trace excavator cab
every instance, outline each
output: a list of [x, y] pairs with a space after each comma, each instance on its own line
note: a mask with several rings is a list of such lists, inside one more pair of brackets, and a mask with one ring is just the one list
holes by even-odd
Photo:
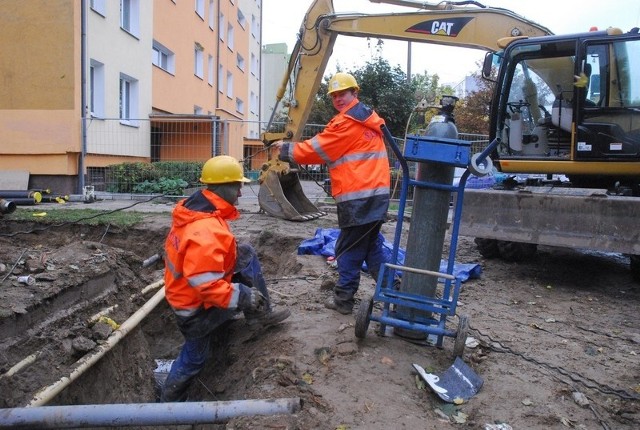
[[[492, 108], [491, 138], [500, 137], [503, 144], [498, 149], [497, 159], [499, 170], [505, 173], [566, 174], [573, 186], [610, 189], [625, 186], [637, 194], [640, 176], [640, 61], [637, 54], [640, 50], [640, 36], [637, 31], [624, 33], [618, 29], [612, 29], [562, 36], [549, 36], [514, 40], [500, 55], [501, 66]], [[491, 63], [488, 54], [485, 67]]]

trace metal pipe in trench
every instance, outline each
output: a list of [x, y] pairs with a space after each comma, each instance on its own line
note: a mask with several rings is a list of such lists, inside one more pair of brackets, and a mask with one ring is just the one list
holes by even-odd
[[161, 403], [49, 406], [30, 408], [0, 409], [0, 428], [10, 428], [14, 429], [25, 428], [79, 428], [113, 426], [144, 426], [221, 423], [235, 417], [263, 415], [292, 414], [300, 410], [302, 403], [301, 398], [282, 398], [284, 399], [207, 402]]

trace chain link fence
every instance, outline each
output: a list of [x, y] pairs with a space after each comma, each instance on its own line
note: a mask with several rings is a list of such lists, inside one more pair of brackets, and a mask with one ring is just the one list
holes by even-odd
[[[202, 166], [207, 159], [216, 155], [241, 153], [246, 176], [253, 180], [257, 180], [264, 163], [268, 161], [268, 151], [260, 140], [260, 134], [266, 130], [265, 123], [222, 120], [216, 117], [195, 115], [175, 116], [156, 115], [149, 119], [128, 121], [125, 125], [120, 119], [86, 120], [86, 152], [84, 159], [86, 173], [85, 185], [92, 187], [96, 192], [143, 194], [163, 194], [171, 196], [182, 196], [188, 194], [189, 190], [200, 186], [199, 179]], [[329, 190], [328, 175], [326, 164], [299, 165], [299, 179], [314, 181]], [[488, 136], [461, 133], [458, 138], [472, 142], [472, 152], [480, 152], [488, 143]], [[394, 152], [388, 147], [389, 158], [392, 171], [392, 187], [399, 190], [398, 183], [400, 165]], [[324, 125], [308, 124], [303, 130], [302, 139], [308, 139], [324, 129]], [[280, 132], [284, 130], [285, 123], [276, 123], [271, 125], [269, 132]], [[404, 139], [396, 138], [396, 144], [403, 150]]]

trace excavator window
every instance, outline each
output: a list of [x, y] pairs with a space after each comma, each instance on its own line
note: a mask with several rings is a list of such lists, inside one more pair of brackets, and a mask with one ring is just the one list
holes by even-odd
[[569, 160], [587, 159], [591, 160], [640, 158], [640, 39], [600, 39], [580, 43], [579, 39], [567, 39], [545, 43], [521, 44], [512, 48], [510, 67], [504, 76], [497, 133], [505, 144], [500, 148], [501, 156], [518, 158], [545, 157]]
[[640, 152], [640, 40], [626, 40], [607, 43], [587, 44], [585, 70], [591, 69], [591, 74], [586, 93], [586, 99], [578, 117], [577, 131], [579, 146], [575, 157], [587, 159], [612, 159], [639, 158]]

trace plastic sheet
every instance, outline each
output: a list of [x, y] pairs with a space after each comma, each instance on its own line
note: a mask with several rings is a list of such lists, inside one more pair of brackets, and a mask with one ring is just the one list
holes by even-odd
[[[320, 255], [326, 257], [335, 257], [335, 246], [340, 230], [338, 229], [328, 229], [318, 228], [313, 238], [303, 240], [298, 247], [298, 255]], [[476, 263], [454, 263], [453, 276], [460, 277], [461, 282], [480, 277], [482, 270], [480, 265]], [[385, 239], [381, 233], [380, 236], [383, 240], [384, 251], [389, 261], [393, 252], [393, 244]], [[396, 264], [400, 265], [404, 264], [405, 250], [401, 248], [398, 251], [398, 260]], [[439, 271], [443, 273], [447, 273], [447, 262], [442, 260], [440, 266]], [[366, 264], [363, 264], [363, 271], [367, 272]]]

